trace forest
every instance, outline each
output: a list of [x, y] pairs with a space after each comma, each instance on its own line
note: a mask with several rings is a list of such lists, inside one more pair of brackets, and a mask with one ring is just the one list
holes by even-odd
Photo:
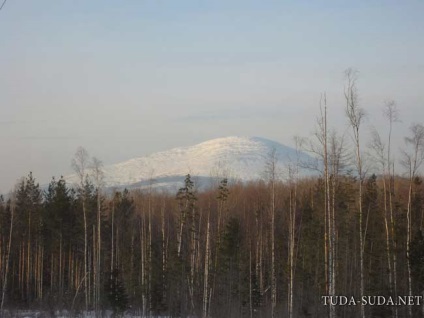
[[[424, 317], [424, 303], [417, 305], [325, 305], [322, 296], [345, 296], [359, 299], [363, 296], [393, 297], [423, 294], [424, 286], [424, 190], [419, 170], [424, 157], [424, 125], [412, 123], [398, 164], [393, 158], [392, 131], [399, 120], [395, 102], [386, 102], [382, 118], [387, 122], [387, 132], [373, 131], [370, 142], [364, 143], [363, 119], [366, 113], [359, 107], [356, 78], [348, 71], [345, 92], [347, 118], [350, 125], [350, 137], [348, 141], [328, 127], [326, 95], [321, 99], [315, 135], [309, 139], [296, 139], [296, 147], [314, 154], [320, 160], [316, 166], [294, 160], [282, 174], [278, 167], [274, 153], [269, 153], [263, 180], [244, 184], [222, 176], [206, 190], [198, 191], [195, 177], [187, 175], [177, 193], [155, 191], [153, 186], [135, 191], [106, 189], [102, 182], [101, 162], [92, 160], [82, 147], [77, 150], [72, 165], [79, 178], [78, 186], [67, 184], [64, 178], [53, 179], [45, 190], [41, 188], [32, 173], [23, 178], [10, 193], [0, 198], [0, 264], [1, 312], [5, 317], [17, 308], [42, 310], [48, 315], [64, 309], [73, 317], [90, 310], [99, 318], [109, 309], [118, 317], [125, 313], [145, 317]], [[308, 176], [302, 175], [302, 171], [312, 169], [318, 173]]]

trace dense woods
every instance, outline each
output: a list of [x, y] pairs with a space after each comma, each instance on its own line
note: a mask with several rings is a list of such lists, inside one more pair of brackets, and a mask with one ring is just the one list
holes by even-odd
[[[263, 179], [246, 184], [221, 176], [205, 190], [198, 191], [197, 179], [187, 175], [177, 193], [154, 190], [154, 179], [148, 188], [130, 191], [105, 188], [102, 179], [102, 165], [98, 159], [91, 160], [83, 148], [78, 149], [72, 164], [78, 178], [78, 184], [70, 185], [62, 178], [52, 180], [46, 189], [41, 189], [31, 173], [20, 181], [7, 197], [0, 197], [0, 260], [1, 312], [5, 315], [17, 308], [36, 308], [48, 313], [66, 309], [73, 317], [85, 311], [91, 311], [100, 317], [105, 310], [112, 310], [117, 317], [125, 312], [143, 316], [202, 317], [424, 317], [424, 304], [411, 306], [373, 306], [376, 300], [371, 298], [368, 305], [352, 304], [344, 306], [324, 305], [323, 295], [342, 295], [359, 299], [363, 296], [392, 296], [423, 295], [424, 285], [424, 188], [419, 169], [424, 157], [424, 127], [419, 124], [412, 125], [401, 154], [400, 164], [395, 164], [391, 143], [393, 126], [398, 118], [394, 102], [386, 103], [383, 113], [388, 125], [387, 132], [380, 133], [374, 130], [369, 145], [364, 145], [362, 134], [363, 111], [358, 105], [355, 72], [348, 70], [345, 90], [346, 112], [353, 139], [347, 140], [328, 128], [326, 95], [321, 99], [320, 112], [314, 136], [309, 140], [296, 138], [296, 149], [313, 153], [318, 160], [316, 165], [302, 162], [297, 157], [281, 172], [274, 152], [268, 153]], [[307, 177], [301, 171], [317, 171]]]
[[[98, 189], [87, 179], [83, 189], [71, 189], [63, 179], [53, 180], [46, 191], [41, 191], [31, 174], [19, 183], [12, 197], [0, 204], [1, 222], [0, 246], [2, 301], [7, 308], [41, 308], [49, 311], [66, 308], [76, 314], [81, 311], [112, 309], [118, 312], [127, 310], [153, 316], [157, 315], [217, 317], [270, 317], [273, 312], [276, 316], [323, 317], [330, 313], [328, 306], [323, 306], [321, 296], [331, 294], [360, 296], [361, 292], [360, 238], [358, 232], [358, 178], [349, 174], [339, 175], [330, 192], [331, 205], [334, 209], [334, 245], [327, 244], [329, 235], [326, 213], [325, 178], [304, 179], [288, 182], [272, 180], [248, 184], [228, 184], [225, 178], [213, 189], [199, 193], [195, 189], [195, 182], [188, 176], [177, 194], [159, 193], [148, 190], [128, 192], [127, 190], [98, 195]], [[364, 295], [408, 295], [410, 287], [413, 295], [421, 295], [423, 286], [424, 239], [422, 235], [423, 217], [423, 186], [420, 177], [406, 178], [369, 175], [363, 183], [363, 263]], [[406, 316], [408, 307], [364, 306], [366, 316], [373, 317]], [[335, 307], [335, 315], [342, 317], [356, 317], [360, 312], [360, 306]], [[420, 317], [421, 307], [413, 306], [413, 317]], [[330, 286], [330, 265], [337, 280]], [[327, 261], [331, 247], [333, 261]], [[407, 253], [409, 244], [410, 281]]]
[[[331, 191], [331, 205], [334, 209], [334, 223], [328, 232], [326, 181], [322, 177], [287, 182], [275, 181], [228, 185], [225, 178], [213, 189], [199, 193], [195, 189], [195, 183], [188, 175], [183, 186], [176, 195], [148, 191], [121, 191], [99, 195], [95, 186], [87, 180], [83, 189], [74, 190], [67, 186], [63, 179], [53, 180], [46, 191], [42, 192], [31, 174], [19, 183], [13, 197], [1, 202], [1, 233], [0, 242], [3, 296], [6, 307], [39, 307], [51, 310], [65, 308], [75, 311], [111, 309], [139, 311], [147, 315], [170, 315], [177, 317], [192, 314], [205, 317], [267, 317], [289, 313], [294, 317], [324, 317], [330, 308], [322, 305], [321, 295], [331, 294], [330, 286], [337, 295], [361, 296], [359, 218], [357, 200], [359, 179], [349, 173], [339, 175]], [[392, 177], [388, 180], [374, 174], [364, 179], [362, 204], [364, 213], [363, 240], [363, 265], [364, 295], [408, 295], [411, 287], [413, 295], [421, 295], [423, 287], [424, 240], [422, 235], [423, 217], [423, 187], [420, 177], [406, 178]], [[364, 307], [370, 317], [398, 315], [406, 318], [408, 307]], [[334, 307], [338, 317], [356, 317], [360, 309], [356, 306]], [[337, 280], [330, 285], [330, 265]], [[412, 306], [414, 318], [420, 314], [421, 308]], [[409, 243], [411, 277], [410, 281], [407, 253]], [[331, 248], [333, 261], [327, 260]]]

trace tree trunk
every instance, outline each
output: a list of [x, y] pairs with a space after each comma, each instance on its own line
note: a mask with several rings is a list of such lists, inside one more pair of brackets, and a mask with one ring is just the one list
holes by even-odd
[[209, 209], [207, 222], [206, 239], [206, 250], [205, 255], [204, 276], [204, 280], [203, 301], [203, 313], [202, 317], [207, 318], [209, 315], [208, 311], [209, 307], [208, 308], [208, 303], [209, 295], [208, 297], [209, 286], [209, 282], [210, 250], [210, 209]]
[[14, 217], [14, 208], [12, 205], [11, 210], [11, 219], [9, 233], [8, 245], [7, 249], [7, 253], [5, 261], [5, 270], [3, 274], [3, 278], [2, 294], [0, 308], [0, 313], [3, 317], [3, 310], [8, 279], [9, 265], [10, 257], [12, 242], [13, 227]]

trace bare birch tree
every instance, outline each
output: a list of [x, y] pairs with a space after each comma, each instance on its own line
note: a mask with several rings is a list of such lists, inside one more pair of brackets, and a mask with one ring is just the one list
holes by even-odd
[[[346, 115], [349, 121], [349, 123], [352, 129], [353, 136], [353, 140], [355, 147], [355, 164], [359, 181], [358, 184], [358, 188], [359, 192], [358, 197], [359, 227], [359, 249], [360, 253], [359, 257], [360, 267], [360, 296], [364, 296], [364, 244], [363, 221], [363, 208], [362, 204], [363, 198], [363, 183], [364, 179], [363, 170], [363, 165], [361, 153], [360, 134], [360, 130], [365, 114], [364, 110], [359, 107], [358, 93], [356, 84], [357, 78], [357, 71], [348, 68], [345, 72], [346, 81], [347, 81], [344, 91], [346, 106]], [[361, 317], [365, 318], [365, 310], [364, 306], [361, 306]]]
[[[395, 221], [393, 215], [393, 197], [392, 178], [394, 181], [394, 161], [392, 157], [391, 150], [391, 144], [393, 124], [397, 122], [400, 122], [399, 118], [399, 114], [396, 105], [395, 101], [387, 101], [384, 106], [383, 113], [384, 117], [388, 120], [389, 124], [388, 136], [387, 145], [387, 167], [388, 189], [388, 199], [390, 219], [390, 229], [392, 246], [393, 254], [392, 252], [393, 266], [393, 287], [394, 295], [397, 296], [397, 257], [396, 252], [397, 248], [395, 226]], [[396, 305], [394, 309], [396, 318], [398, 317], [398, 309]]]
[[386, 180], [387, 174], [386, 147], [380, 136], [380, 135], [376, 129], [373, 129], [371, 133], [371, 141], [369, 146], [373, 152], [375, 161], [378, 165], [381, 170], [383, 177], [383, 191], [384, 205], [383, 218], [385, 230], [386, 238], [386, 249], [387, 263], [389, 275], [388, 277], [389, 281], [389, 288], [391, 293], [393, 290], [393, 276], [390, 237], [391, 237], [389, 223], [389, 216], [387, 194], [387, 184]]
[[86, 201], [85, 184], [87, 176], [87, 170], [89, 166], [89, 156], [87, 151], [84, 147], [79, 147], [76, 152], [73, 159], [71, 164], [78, 178], [79, 183], [78, 186], [81, 194], [83, 215], [84, 227], [84, 276], [85, 304], [86, 310], [88, 310], [89, 294], [89, 286], [87, 277], [88, 271], [88, 262], [87, 255], [88, 251], [87, 224], [86, 205]]
[[300, 149], [302, 148], [303, 140], [297, 136], [294, 137], [295, 147], [295, 158], [290, 158], [291, 161], [288, 166], [289, 188], [289, 205], [288, 230], [289, 234], [288, 247], [288, 269], [289, 273], [288, 288], [288, 317], [291, 318], [294, 316], [294, 283], [296, 264], [297, 247], [296, 232], [298, 220], [297, 215], [297, 208], [298, 186], [300, 163]]
[[271, 229], [271, 316], [272, 318], [276, 317], [277, 291], [276, 275], [275, 254], [275, 228], [276, 192], [276, 184], [278, 176], [277, 166], [278, 160], [276, 150], [277, 149], [273, 148], [268, 155], [266, 166], [266, 172], [269, 186], [270, 198]]
[[210, 260], [211, 256], [210, 239], [210, 207], [209, 207], [207, 220], [206, 239], [205, 259], [204, 268], [204, 278], [203, 299], [203, 307], [202, 316], [203, 318], [207, 318], [209, 315], [209, 276]]
[[[336, 223], [336, 191], [340, 174], [346, 165], [347, 155], [345, 149], [345, 141], [343, 135], [339, 136], [335, 130], [329, 130], [327, 115], [327, 100], [325, 92], [321, 97], [320, 102], [320, 113], [317, 119], [317, 125], [314, 134], [314, 140], [310, 140], [307, 151], [313, 153], [320, 161], [305, 164], [308, 169], [317, 170], [322, 176], [324, 183], [324, 260], [325, 282], [325, 292], [331, 296], [336, 295], [336, 249], [336, 238], [337, 234]], [[330, 317], [336, 317], [336, 308], [333, 306], [329, 306], [329, 313]]]
[[[395, 225], [393, 215], [393, 204], [392, 195], [393, 191], [392, 186], [392, 180], [394, 176], [392, 172], [393, 161], [391, 151], [392, 128], [394, 123], [399, 122], [399, 117], [396, 105], [396, 103], [392, 100], [384, 102], [383, 115], [389, 124], [387, 140], [387, 145], [383, 140], [377, 130], [373, 129], [371, 133], [371, 138], [370, 147], [374, 154], [375, 161], [380, 168], [382, 173], [383, 195], [383, 205], [384, 209], [383, 216], [386, 238], [386, 253], [389, 276], [388, 274], [390, 292], [397, 296], [397, 263], [396, 250]], [[393, 309], [394, 316], [397, 317], [398, 310], [396, 306]]]
[[[403, 157], [401, 162], [407, 171], [409, 182], [407, 216], [407, 225], [406, 248], [407, 259], [408, 279], [408, 295], [412, 295], [411, 265], [410, 262], [410, 246], [412, 235], [412, 217], [411, 213], [412, 207], [412, 189], [415, 177], [416, 177], [419, 169], [424, 160], [424, 126], [421, 124], [412, 124], [410, 128], [411, 136], [405, 138], [405, 144], [412, 149], [402, 151]], [[412, 310], [411, 306], [408, 306], [408, 311], [409, 317], [412, 317]]]
[[96, 189], [97, 209], [97, 244], [96, 262], [95, 291], [95, 297], [96, 315], [98, 314], [99, 310], [100, 301], [101, 281], [100, 282], [101, 274], [101, 192], [104, 185], [104, 179], [103, 164], [98, 158], [94, 157], [92, 159], [92, 175], [95, 185]]

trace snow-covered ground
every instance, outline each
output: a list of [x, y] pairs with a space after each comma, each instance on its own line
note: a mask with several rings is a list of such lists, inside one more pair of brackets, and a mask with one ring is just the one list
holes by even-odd
[[[277, 142], [257, 137], [227, 137], [210, 140], [190, 147], [180, 147], [142, 157], [131, 159], [127, 161], [104, 167], [104, 180], [106, 187], [145, 187], [149, 185], [149, 180], [154, 180], [153, 187], [168, 187], [182, 182], [182, 177], [188, 174], [202, 178], [221, 177], [226, 177], [230, 179], [236, 179], [244, 182], [263, 178], [266, 164], [271, 151], [275, 149], [278, 160], [278, 166], [281, 171], [285, 171], [288, 163], [295, 160], [297, 155], [295, 149], [283, 145]], [[76, 175], [71, 175], [64, 178], [73, 185], [78, 182]], [[302, 161], [310, 161], [311, 157], [301, 152]]]
[[[99, 317], [106, 318], [111, 318], [113, 313], [111, 310], [103, 311], [96, 316], [96, 313], [93, 311], [76, 312], [72, 313], [67, 310], [50, 312], [33, 310], [4, 310], [0, 318], [45, 318], [49, 317], [54, 318], [95, 318]], [[126, 312], [123, 316], [119, 317], [128, 318], [169, 318], [169, 316], [144, 316], [139, 313]]]

